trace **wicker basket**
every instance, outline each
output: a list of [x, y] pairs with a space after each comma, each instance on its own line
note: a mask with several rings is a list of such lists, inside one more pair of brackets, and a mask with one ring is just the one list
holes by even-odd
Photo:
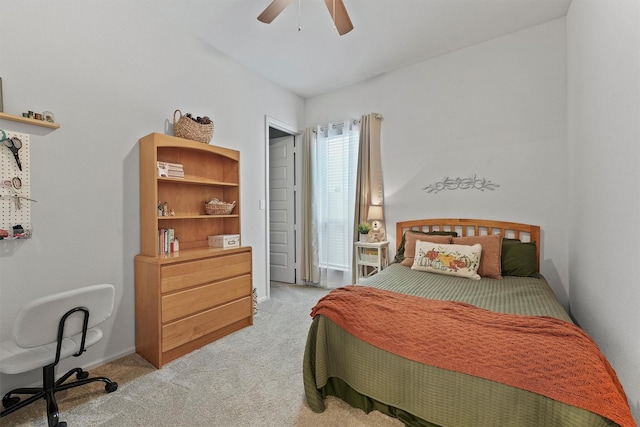
[[210, 201], [204, 201], [205, 211], [207, 215], [230, 215], [236, 205], [235, 201], [232, 203], [228, 203], [221, 201], [217, 199], [213, 199]]
[[[201, 124], [188, 117], [182, 115], [181, 111], [179, 109], [174, 112], [173, 122], [174, 128], [174, 135], [178, 137], [196, 141], [208, 144], [212, 138], [214, 127], [213, 123], [205, 124]], [[176, 121], [176, 113], [180, 114], [179, 117]]]

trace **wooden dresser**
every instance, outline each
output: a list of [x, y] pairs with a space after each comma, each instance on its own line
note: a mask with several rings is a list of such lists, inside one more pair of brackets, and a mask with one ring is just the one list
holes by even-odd
[[[252, 247], [212, 248], [208, 247], [208, 235], [240, 234], [240, 219], [239, 152], [224, 148], [154, 133], [140, 140], [140, 181], [141, 253], [135, 257], [135, 287], [136, 351], [157, 368], [202, 346], [253, 323], [252, 274]], [[205, 215], [204, 202], [213, 198], [228, 201], [236, 201], [236, 206], [230, 215]], [[172, 229], [180, 240], [179, 252], [165, 253], [159, 248], [158, 229]], [[158, 176], [157, 161], [181, 164], [184, 168], [184, 178], [171, 178]], [[158, 214], [158, 202], [167, 203], [175, 215], [163, 216]]]

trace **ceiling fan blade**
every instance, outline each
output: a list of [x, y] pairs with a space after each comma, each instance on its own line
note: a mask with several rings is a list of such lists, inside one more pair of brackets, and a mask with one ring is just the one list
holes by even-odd
[[342, 0], [325, 0], [325, 3], [328, 9], [337, 30], [340, 35], [344, 35], [350, 31], [354, 28], [346, 9]]
[[257, 19], [264, 23], [270, 23], [290, 4], [291, 0], [273, 0], [271, 4], [259, 15]]

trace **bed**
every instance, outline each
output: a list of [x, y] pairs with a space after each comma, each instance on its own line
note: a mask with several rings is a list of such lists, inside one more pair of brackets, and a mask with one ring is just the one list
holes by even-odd
[[377, 410], [399, 419], [409, 426], [636, 426], [623, 390], [613, 370], [594, 342], [574, 324], [539, 271], [540, 259], [540, 230], [539, 226], [509, 222], [465, 219], [426, 219], [400, 222], [396, 226], [397, 256], [389, 267], [359, 284], [333, 290], [312, 309], [313, 320], [308, 334], [303, 363], [304, 385], [307, 404], [315, 412], [324, 412], [326, 396], [333, 395], [366, 412]]

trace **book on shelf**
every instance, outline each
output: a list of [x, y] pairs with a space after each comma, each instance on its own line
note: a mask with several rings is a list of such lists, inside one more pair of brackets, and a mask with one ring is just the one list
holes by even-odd
[[157, 161], [158, 175], [159, 177], [178, 178], [184, 178], [184, 168], [182, 164], [175, 163], [163, 162]]
[[175, 252], [175, 230], [170, 228], [166, 229], [159, 229], [158, 232], [158, 247], [157, 245], [159, 255], [168, 254]]

